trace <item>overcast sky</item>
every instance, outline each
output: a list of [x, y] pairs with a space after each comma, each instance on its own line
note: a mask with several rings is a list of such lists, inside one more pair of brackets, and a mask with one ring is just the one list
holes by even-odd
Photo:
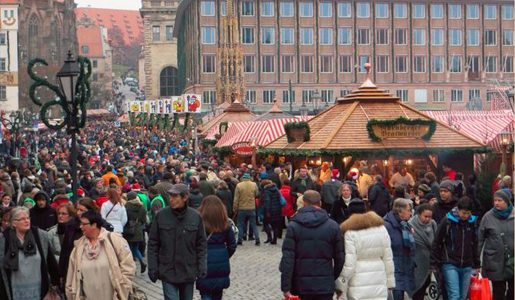
[[95, 8], [106, 8], [119, 9], [134, 10], [138, 10], [141, 6], [141, 0], [75, 0], [75, 3], [80, 7], [86, 7], [89, 5]]

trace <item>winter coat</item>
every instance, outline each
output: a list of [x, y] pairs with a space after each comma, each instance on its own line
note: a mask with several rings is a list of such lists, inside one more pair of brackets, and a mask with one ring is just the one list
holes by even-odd
[[231, 218], [233, 214], [233, 196], [230, 190], [228, 189], [219, 189], [218, 191], [217, 189], [216, 195], [222, 202], [226, 208], [229, 218]]
[[415, 251], [413, 251], [403, 245], [403, 240], [402, 227], [397, 215], [393, 212], [389, 212], [384, 218], [386, 228], [390, 237], [395, 269], [395, 290], [406, 291], [413, 291], [415, 288], [415, 277], [414, 273], [415, 267]]
[[264, 190], [260, 204], [264, 209], [264, 214], [268, 221], [273, 223], [274, 222], [279, 222], [282, 217], [281, 194], [274, 182], [265, 186]]
[[122, 185], [118, 177], [112, 172], [107, 172], [106, 174], [102, 176], [103, 181], [104, 179], [104, 184], [105, 186], [109, 186], [109, 182], [111, 179], [115, 179], [117, 185], [120, 186]]
[[[54, 254], [57, 260], [58, 260], [60, 255], [61, 249], [61, 244], [58, 232], [58, 228], [59, 224], [57, 224], [53, 226], [48, 230], [48, 234], [52, 248]], [[66, 226], [65, 223], [64, 226]]]
[[[109, 263], [109, 273], [111, 278], [111, 282], [114, 293], [112, 299], [123, 300], [128, 299], [129, 292], [132, 290], [132, 281], [135, 276], [136, 267], [131, 252], [127, 243], [120, 234], [115, 233], [111, 233], [103, 229], [101, 231], [97, 241], [104, 249], [107, 255]], [[89, 243], [87, 237], [82, 237], [76, 241], [70, 257], [70, 265], [68, 269], [65, 289], [66, 293], [67, 299], [72, 300], [81, 300], [80, 292], [82, 276], [80, 266], [83, 259], [83, 255], [87, 243]], [[85, 280], [95, 281], [99, 279], [93, 278], [85, 278]], [[88, 295], [88, 299], [96, 299], [94, 295]], [[99, 285], [107, 284], [104, 282], [98, 282]]]
[[200, 193], [205, 196], [214, 195], [216, 194], [216, 189], [215, 189], [213, 184], [210, 182], [204, 179], [202, 179], [198, 182]]
[[479, 268], [481, 264], [479, 259], [477, 226], [476, 223], [477, 218], [472, 215], [465, 221], [460, 220], [456, 210], [450, 211], [444, 219], [440, 223], [437, 229], [436, 235], [432, 245], [431, 254], [431, 267], [440, 267], [444, 264], [451, 264], [457, 267], [462, 268], [468, 267]]
[[303, 194], [307, 190], [315, 190], [315, 185], [313, 181], [310, 177], [311, 176], [307, 175], [306, 182], [306, 186], [302, 186], [302, 180], [300, 176], [293, 180], [291, 187], [290, 193], [294, 198], [298, 198], [297, 193]]
[[110, 201], [106, 201], [101, 207], [101, 213], [102, 217], [108, 222], [114, 226], [114, 232], [122, 233], [123, 229], [127, 222], [127, 213], [125, 207], [120, 203], [114, 204]]
[[282, 250], [283, 255], [280, 263], [281, 279], [281, 290], [284, 292], [289, 291], [293, 294], [333, 294], [335, 289], [335, 280], [342, 271], [344, 262], [343, 242], [340, 230], [337, 223], [329, 218], [325, 210], [318, 207], [309, 206], [299, 209], [297, 213], [291, 220], [288, 226], [286, 235], [283, 243]]
[[412, 295], [421, 288], [430, 274], [430, 262], [428, 258], [430, 256], [432, 243], [434, 239], [436, 233], [437, 225], [435, 221], [432, 219], [428, 225], [423, 225], [419, 219], [418, 215], [416, 215], [410, 219], [409, 223], [414, 229], [414, 237], [416, 245], [415, 258], [416, 267], [415, 268], [415, 289], [411, 291], [410, 296], [414, 296]]
[[[432, 218], [435, 220], [438, 225], [440, 224], [447, 214], [450, 211], [455, 207], [457, 203], [457, 199], [455, 197], [450, 203], [446, 203], [439, 199], [439, 196], [438, 198], [438, 202], [434, 204], [432, 208], [433, 212]], [[437, 195], [439, 194], [434, 194]]]
[[210, 293], [215, 290], [227, 289], [230, 285], [230, 258], [236, 250], [236, 242], [234, 233], [230, 225], [228, 227], [224, 232], [218, 233], [208, 234], [209, 238], [207, 241], [207, 274], [205, 278], [196, 280], [196, 288], [202, 293]]
[[341, 186], [344, 184], [338, 180], [334, 179], [330, 179], [323, 182], [321, 190], [321, 194], [322, 202], [328, 205], [331, 205], [340, 198], [340, 192]]
[[493, 281], [513, 280], [513, 277], [509, 278], [505, 272], [506, 256], [506, 251], [512, 255], [514, 252], [514, 220], [515, 208], [511, 213], [508, 219], [504, 220], [497, 218], [492, 209], [486, 213], [481, 221], [478, 236], [478, 251], [483, 253], [482, 260], [482, 266], [483, 276]]
[[3, 190], [4, 193], [8, 195], [12, 198], [15, 192], [15, 189], [11, 180], [9, 179], [10, 180], [2, 181], [1, 183]]
[[164, 201], [167, 206], [169, 205], [169, 199], [170, 195], [168, 192], [173, 186], [174, 185], [170, 182], [166, 180], [162, 180], [161, 182], [155, 185], [155, 186], [158, 190]]
[[45, 192], [41, 191], [36, 194], [34, 198], [38, 197], [41, 194], [45, 195], [47, 200], [45, 207], [41, 208], [37, 204], [30, 209], [31, 224], [43, 230], [47, 231], [51, 227], [57, 224], [57, 214], [56, 210], [50, 207], [50, 203], [48, 195]]
[[384, 222], [382, 218], [374, 212], [369, 212], [365, 214], [355, 214], [339, 226], [344, 236], [345, 262], [343, 269], [336, 282], [336, 289], [343, 292], [343, 299], [356, 300], [365, 300], [370, 299], [379, 300], [383, 300], [387, 298], [388, 288], [394, 288], [395, 284], [393, 254], [392, 253], [389, 234], [384, 226]]
[[239, 210], [255, 210], [255, 200], [259, 195], [258, 188], [256, 184], [248, 179], [242, 179], [241, 183], [238, 183], [235, 190], [234, 199], [234, 209], [236, 213]]
[[282, 208], [282, 212], [283, 216], [289, 217], [293, 216], [295, 212], [294, 207], [294, 201], [295, 201], [294, 197], [292, 197], [290, 193], [291, 187], [287, 185], [283, 185], [281, 189], [280, 188], [280, 192], [282, 195], [286, 200], [286, 205]]
[[268, 175], [268, 179], [272, 181], [272, 182], [276, 184], [276, 185], [279, 190], [282, 186], [282, 183], [280, 179], [279, 174], [278, 174], [274, 172], [268, 172], [267, 175]]
[[331, 208], [331, 212], [330, 215], [332, 219], [336, 221], [336, 223], [340, 224], [344, 222], [348, 217], [349, 216], [348, 212], [348, 208], [346, 204], [342, 198], [340, 196], [339, 200], [334, 202]]
[[182, 210], [172, 210], [171, 207], [166, 207], [157, 213], [150, 229], [148, 245], [148, 270], [149, 274], [157, 274], [160, 280], [170, 283], [189, 283], [193, 282], [198, 278], [205, 278], [207, 269], [207, 252], [206, 237], [202, 218], [196, 210], [185, 206]]
[[200, 191], [198, 188], [192, 188], [190, 191], [188, 199], [188, 206], [195, 209], [198, 209], [204, 197], [204, 196]]
[[387, 214], [389, 210], [390, 200], [390, 195], [388, 190], [382, 181], [379, 182], [371, 186], [370, 187], [368, 193], [368, 200], [370, 205], [370, 209], [377, 213], [379, 216], [383, 217]]
[[[143, 228], [147, 223], [147, 212], [140, 200], [137, 198], [127, 202], [125, 206], [127, 213], [127, 222], [124, 228], [123, 236], [129, 243], [144, 242], [144, 237]], [[132, 234], [125, 231], [128, 226], [133, 228], [134, 233]]]

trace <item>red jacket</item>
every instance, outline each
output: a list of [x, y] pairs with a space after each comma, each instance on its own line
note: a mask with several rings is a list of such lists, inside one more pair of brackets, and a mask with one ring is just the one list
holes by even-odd
[[295, 214], [294, 207], [294, 203], [295, 199], [290, 195], [290, 191], [291, 187], [284, 184], [280, 190], [281, 195], [286, 199], [286, 205], [282, 208], [282, 212], [283, 216], [290, 217], [294, 215]]

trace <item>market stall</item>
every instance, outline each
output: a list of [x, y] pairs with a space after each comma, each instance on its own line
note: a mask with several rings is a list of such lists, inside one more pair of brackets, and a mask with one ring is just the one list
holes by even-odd
[[[234, 122], [249, 121], [255, 119], [256, 115], [254, 114], [237, 100], [224, 109], [224, 113], [217, 116], [210, 120], [205, 124], [202, 125], [200, 129], [200, 138], [210, 139], [214, 140], [217, 134], [223, 134], [226, 129], [228, 129], [228, 122]], [[223, 126], [223, 132], [220, 132], [221, 123]]]

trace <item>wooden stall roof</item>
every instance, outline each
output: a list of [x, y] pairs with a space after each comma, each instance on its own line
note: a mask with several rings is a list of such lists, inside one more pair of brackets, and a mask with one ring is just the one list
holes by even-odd
[[[286, 135], [280, 137], [266, 146], [264, 150], [282, 150], [286, 153], [296, 154], [295, 152], [323, 151], [327, 153], [344, 151], [403, 149], [443, 149], [447, 148], [458, 149], [471, 149], [484, 148], [485, 144], [467, 135], [452, 128], [446, 124], [430, 117], [408, 105], [401, 103], [399, 98], [385, 92], [373, 84], [369, 78], [361, 87], [345, 97], [338, 100], [336, 104], [308, 121], [310, 129], [310, 140], [306, 142], [298, 141], [288, 143]], [[367, 124], [370, 119], [387, 120], [393, 120], [403, 116], [408, 119], [420, 119], [433, 120], [437, 122], [436, 131], [429, 141], [418, 139], [384, 139], [378, 143], [373, 141], [368, 137]]]
[[254, 120], [257, 121], [266, 121], [270, 120], [288, 118], [292, 118], [293, 116], [281, 110], [277, 104], [277, 100], [275, 98], [273, 107], [267, 112], [261, 115]]
[[255, 119], [256, 115], [254, 114], [237, 100], [230, 105], [223, 111], [225, 112], [221, 114], [212, 119], [202, 126], [202, 130], [200, 134], [203, 137], [207, 136], [212, 130], [218, 131], [219, 124], [223, 122], [231, 122], [250, 121]]

